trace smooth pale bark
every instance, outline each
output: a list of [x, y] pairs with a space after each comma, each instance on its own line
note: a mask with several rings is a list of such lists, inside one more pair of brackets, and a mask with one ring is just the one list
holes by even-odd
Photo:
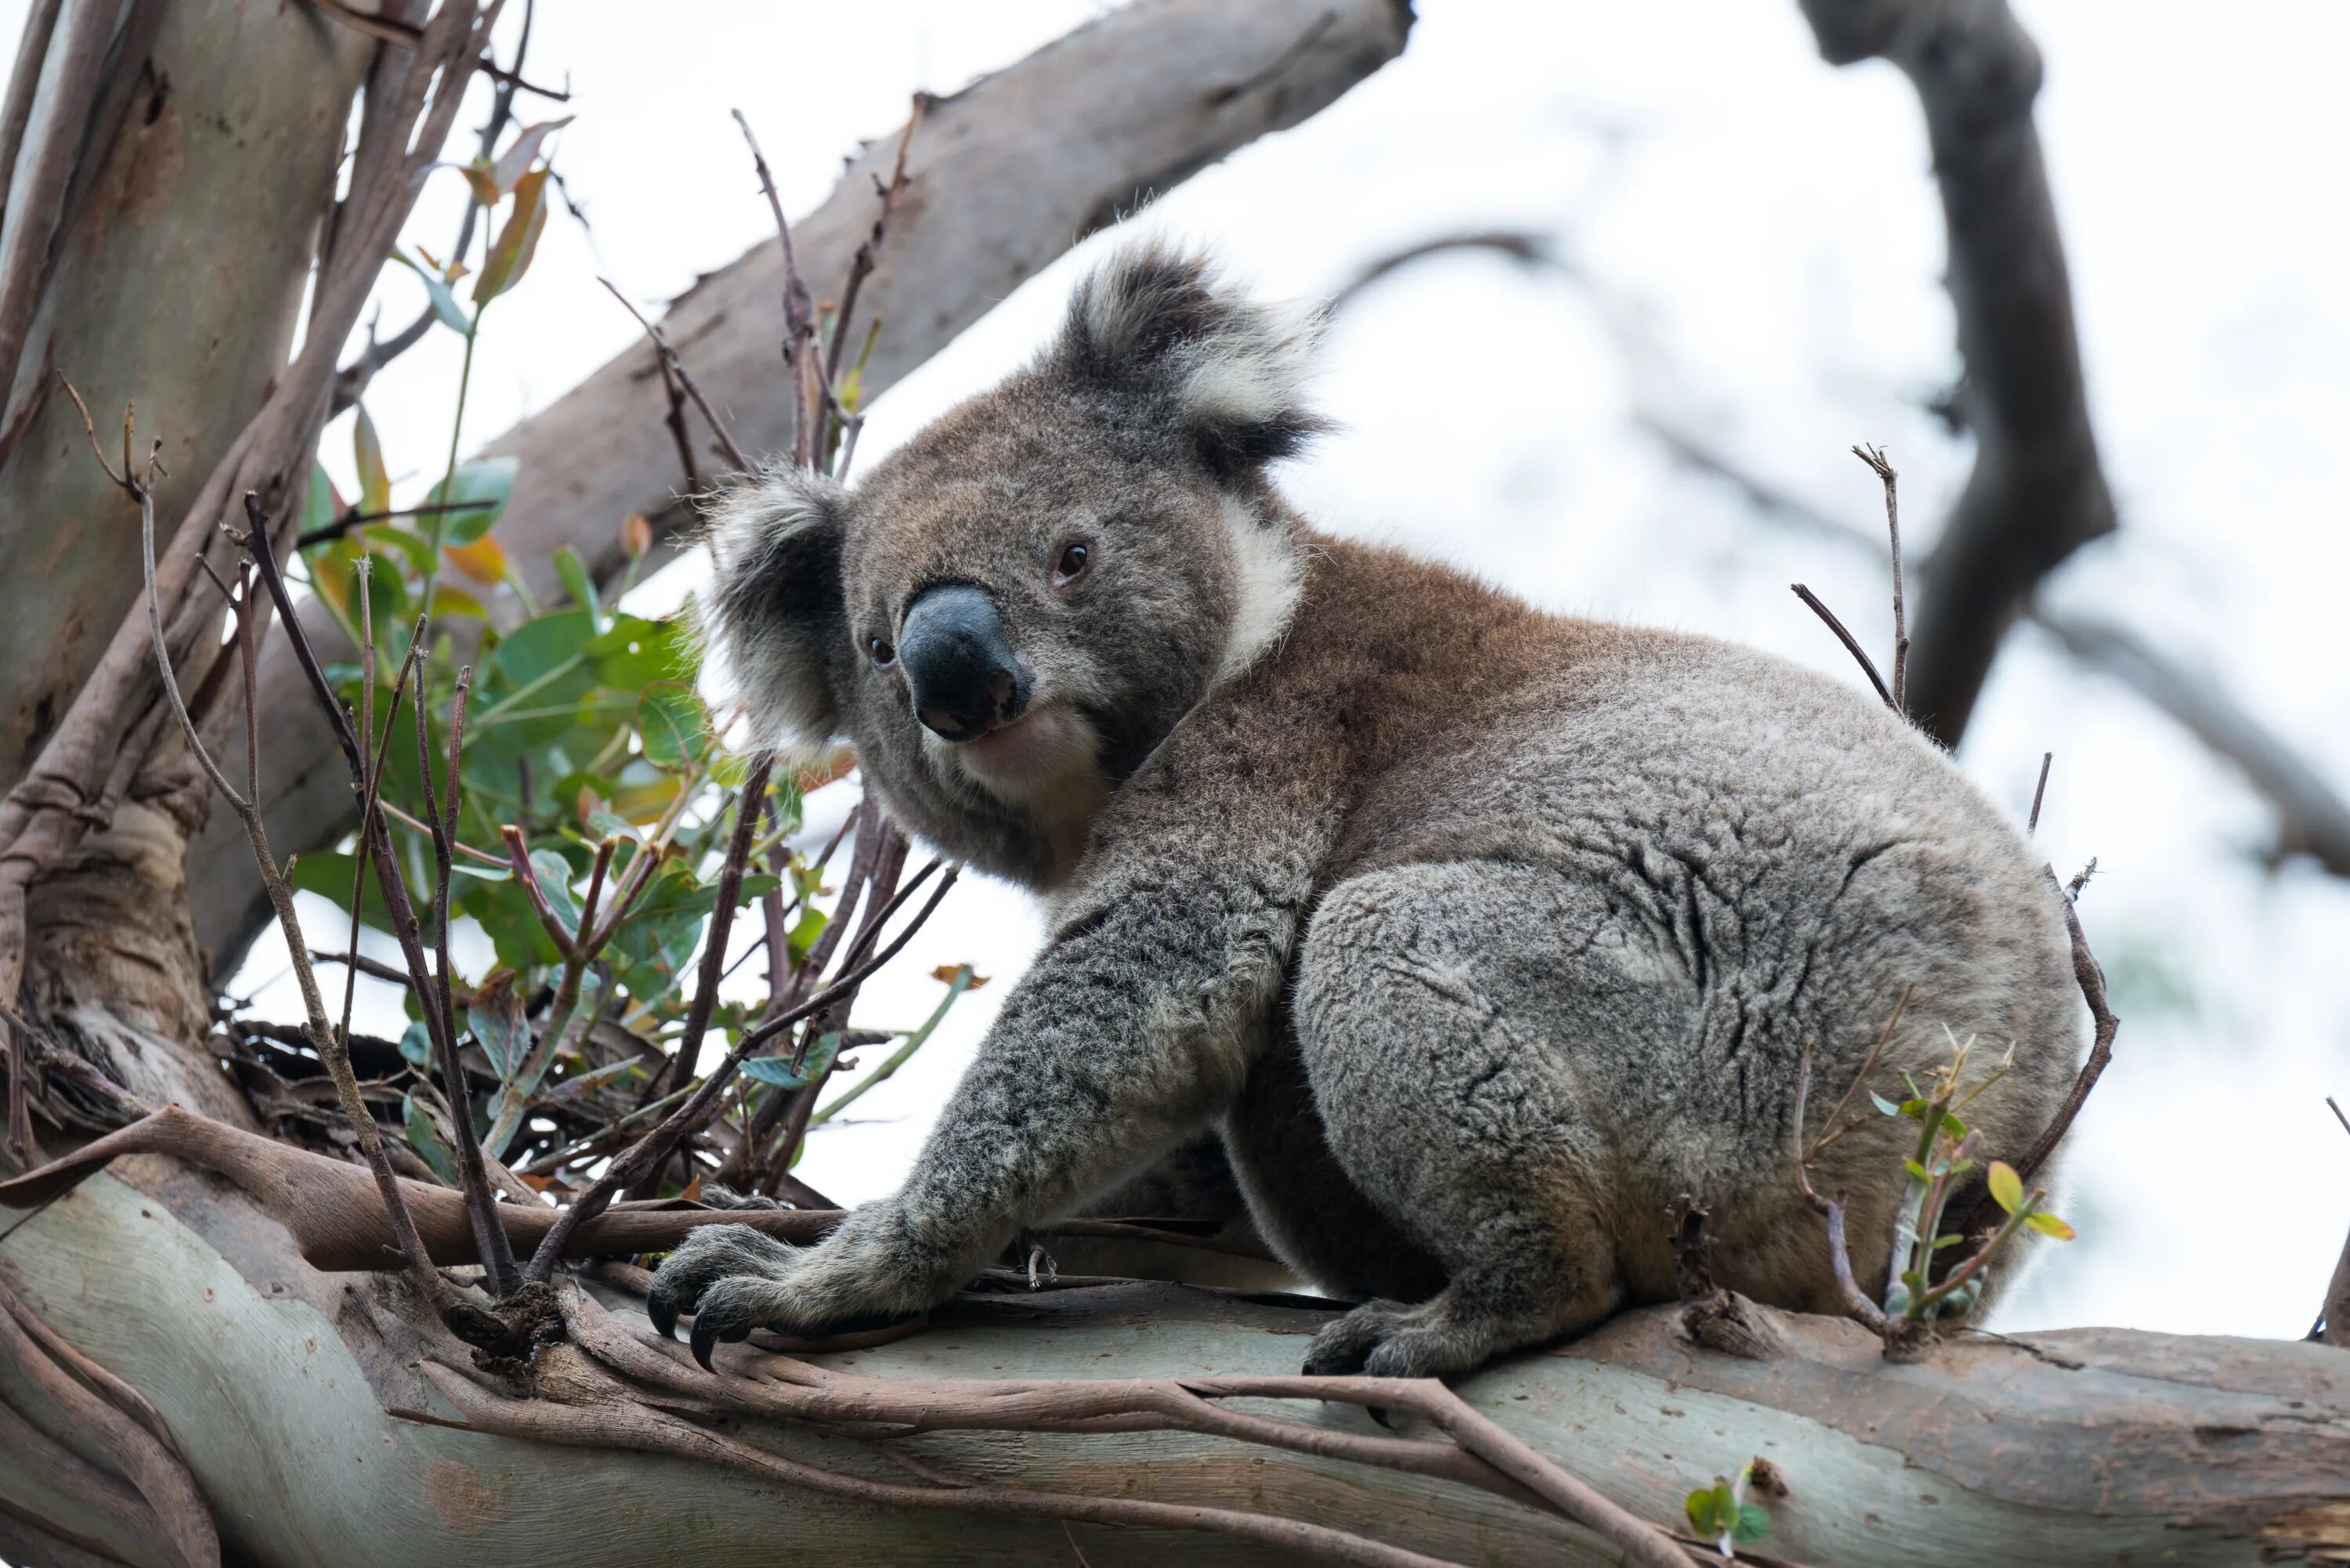
[[[1814, 1564], [2238, 1563], [2350, 1546], [2350, 1356], [2324, 1345], [2085, 1330], [1956, 1345], [1919, 1366], [1891, 1366], [1852, 1323], [1773, 1314], [1788, 1351], [1770, 1363], [1739, 1359], [1689, 1344], [1669, 1308], [1621, 1317], [1568, 1350], [1515, 1357], [1458, 1386], [1472, 1405], [1645, 1518], [1677, 1519], [1685, 1494], [1760, 1455], [1778, 1469], [1788, 1494], [1768, 1497], [1771, 1555]], [[0, 1210], [0, 1278], [72, 1343], [153, 1401], [193, 1467], [231, 1552], [261, 1563], [476, 1562], [589, 1568], [608, 1563], [1070, 1563], [1067, 1541], [1048, 1524], [854, 1506], [673, 1459], [535, 1445], [399, 1421], [383, 1405], [452, 1414], [411, 1365], [426, 1344], [384, 1305], [382, 1281], [312, 1271], [243, 1199], [178, 1161], [133, 1156], [36, 1214]], [[908, 1441], [920, 1460], [967, 1480], [1293, 1513], [1465, 1563], [1594, 1563], [1615, 1560], [1575, 1530], [1499, 1498], [1431, 1480], [1191, 1436], [931, 1433]], [[816, 1358], [875, 1376], [1084, 1377], [1291, 1373], [1325, 1311], [1285, 1298], [1136, 1285], [965, 1301], [926, 1332], [885, 1346]], [[1218, 1536], [1078, 1526], [1075, 1537], [1092, 1562], [1215, 1564], [1277, 1560]], [[0, 1504], [139, 1563], [158, 1560], [90, 1506], [43, 1490], [0, 1459]], [[906, 1478], [847, 1439], [808, 1429], [791, 1440], [794, 1456], [859, 1473]], [[1247, 1407], [1373, 1433], [1359, 1411], [1250, 1403]]]
[[283, 0], [207, 0], [160, 7], [145, 53], [108, 71], [89, 116], [107, 133], [85, 157], [68, 200], [0, 434], [0, 555], [10, 573], [0, 625], [0, 791], [14, 784], [82, 683], [140, 589], [136, 507], [94, 462], [78, 412], [57, 382], [61, 372], [81, 391], [117, 463], [122, 407], [135, 400], [142, 441], [160, 436], [170, 474], [158, 517], [167, 530], [243, 427], [286, 362], [348, 106], [373, 48], [369, 40]]
[[[1411, 17], [1399, 0], [1137, 0], [929, 109], [908, 157], [910, 182], [858, 305], [857, 332], [878, 313], [885, 324], [863, 381], [868, 400], [887, 389], [1078, 240], [1250, 141], [1309, 119], [1402, 50]], [[601, 581], [619, 569], [619, 524], [635, 511], [671, 531], [691, 521], [675, 495], [682, 479], [650, 348], [638, 344], [485, 450], [518, 459], [516, 483], [496, 536], [541, 596], [560, 592], [551, 566], [557, 545], [577, 548]], [[793, 437], [789, 384], [781, 363], [783, 270], [780, 244], [770, 240], [700, 282], [668, 312], [663, 329], [751, 455], [788, 452]], [[282, 642], [264, 657], [262, 696], [266, 819], [281, 855], [333, 843], [356, 816], [346, 774]], [[215, 980], [225, 980], [268, 912], [240, 829], [219, 811], [191, 853], [196, 923]], [[875, 180], [889, 175], [899, 140], [893, 132], [869, 142], [825, 203], [795, 225], [795, 255], [818, 300], [837, 294], [876, 216]], [[327, 616], [305, 618], [324, 659], [344, 646]]]

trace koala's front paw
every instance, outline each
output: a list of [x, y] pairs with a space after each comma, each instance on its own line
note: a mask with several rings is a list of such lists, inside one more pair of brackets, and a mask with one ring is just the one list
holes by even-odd
[[701, 1226], [690, 1231], [657, 1270], [649, 1295], [647, 1312], [653, 1324], [664, 1336], [672, 1337], [680, 1313], [693, 1313], [706, 1291], [723, 1279], [743, 1275], [779, 1281], [789, 1276], [798, 1254], [797, 1250], [743, 1224]]
[[694, 1315], [690, 1339], [695, 1359], [708, 1370], [715, 1345], [743, 1341], [754, 1327], [803, 1336], [823, 1334], [856, 1324], [899, 1317], [926, 1309], [946, 1292], [928, 1290], [921, 1273], [908, 1267], [903, 1246], [892, 1243], [893, 1230], [884, 1218], [863, 1210], [818, 1246], [795, 1250], [741, 1225], [697, 1228], [656, 1272], [647, 1309], [656, 1327], [670, 1335], [681, 1311]]

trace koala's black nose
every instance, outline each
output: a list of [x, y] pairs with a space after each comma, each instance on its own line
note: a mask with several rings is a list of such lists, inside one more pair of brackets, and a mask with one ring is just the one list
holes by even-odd
[[913, 707], [920, 722], [945, 739], [959, 742], [975, 738], [1020, 716], [1031, 694], [1033, 676], [1013, 648], [993, 602], [985, 591], [970, 584], [947, 584], [923, 591], [909, 609], [898, 638], [897, 656], [910, 689]]

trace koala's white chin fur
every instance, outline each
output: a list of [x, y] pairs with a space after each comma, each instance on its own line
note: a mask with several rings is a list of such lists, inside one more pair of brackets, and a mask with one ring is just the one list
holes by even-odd
[[1052, 846], [1055, 880], [1074, 867], [1092, 823], [1107, 801], [1109, 791], [1098, 763], [1098, 739], [1090, 723], [1065, 701], [1046, 698], [1018, 721], [970, 742], [951, 743], [925, 733], [925, 747], [936, 766], [979, 787], [1003, 803], [1026, 809], [1037, 818]]

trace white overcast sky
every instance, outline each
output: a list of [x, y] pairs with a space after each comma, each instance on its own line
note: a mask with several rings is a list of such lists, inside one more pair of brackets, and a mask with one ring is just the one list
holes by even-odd
[[[1195, 178], [1140, 220], [1206, 241], [1271, 295], [1327, 295], [1382, 252], [1448, 231], [1521, 226], [1553, 235], [1591, 281], [1574, 285], [1477, 255], [1425, 265], [1367, 293], [1332, 331], [1321, 400], [1345, 428], [1290, 470], [1286, 485], [1321, 526], [1457, 561], [1551, 607], [1749, 639], [1856, 682], [1857, 671], [1785, 587], [1809, 581], [1874, 649], [1890, 639], [1882, 563], [1758, 519], [1721, 486], [1678, 471], [1630, 416], [1650, 407], [1690, 424], [1758, 472], [1866, 529], [1879, 523], [1877, 483], [1846, 451], [1861, 439], [1889, 447], [1918, 553], [1966, 472], [1969, 453], [1921, 406], [1956, 374], [1939, 215], [1915, 95], [1891, 67], [1823, 66], [1793, 3], [1426, 0], [1408, 53], [1327, 112]], [[2350, 296], [2343, 289], [2350, 10], [2333, 0], [2263, 0], [2228, 8], [2135, 0], [2019, 0], [2049, 67], [2040, 115], [2078, 302], [2095, 416], [2124, 527], [2063, 571], [2054, 597], [2126, 621], [2228, 685], [2350, 789], [2350, 683], [2339, 599], [2350, 566], [2341, 456], [2350, 419]], [[2054, 1255], [2002, 1311], [2005, 1327], [2093, 1323], [2292, 1336], [2306, 1331], [2350, 1217], [2350, 1145], [2322, 1096], [2350, 1094], [2350, 885], [2258, 862], [2269, 815], [2231, 773], [2116, 686], [2080, 671], [2028, 630], [2012, 638], [1959, 761], [1994, 798], [2022, 813], [2043, 750], [2057, 753], [2041, 837], [2061, 870], [2100, 861], [2082, 909], [2125, 1016], [2116, 1061], [2074, 1136], [2065, 1208], [2085, 1239]], [[657, 302], [765, 237], [769, 225], [728, 109], [752, 117], [793, 212], [819, 202], [856, 140], [890, 132], [914, 88], [949, 91], [1107, 8], [1095, 4], [705, 0], [652, 10], [611, 0], [542, 4], [528, 74], [573, 88], [556, 161], [588, 210], [595, 243], [558, 217], [524, 287], [489, 315], [466, 414], [469, 448], [550, 400], [636, 337], [596, 276]], [[871, 987], [865, 1021], [910, 1024], [936, 998], [931, 964], [969, 959], [993, 976], [915, 1064], [813, 1144], [802, 1174], [847, 1200], [890, 1190], [1039, 929], [1020, 895], [985, 884], [957, 892], [893, 982]], [[1033, 351], [1098, 239], [1024, 287], [876, 408], [861, 462]], [[395, 470], [420, 491], [448, 440], [456, 341], [441, 333], [380, 379], [369, 401]], [[459, 186], [443, 175], [415, 233], [443, 246]], [[645, 595], [667, 605], [691, 586], [691, 562]], [[265, 947], [247, 973], [257, 983], [283, 966]], [[328, 460], [348, 474], [348, 431], [336, 430]], [[386, 318], [413, 308], [404, 280]]]

